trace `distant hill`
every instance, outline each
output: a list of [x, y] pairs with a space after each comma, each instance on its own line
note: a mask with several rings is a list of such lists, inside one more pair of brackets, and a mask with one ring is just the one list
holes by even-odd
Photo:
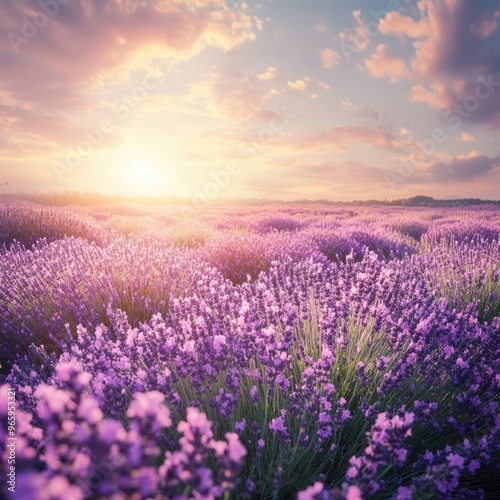
[[434, 199], [433, 197], [420, 195], [411, 198], [388, 201], [388, 200], [381, 201], [375, 200], [357, 200], [350, 203], [353, 205], [375, 205], [373, 204], [388, 206], [428, 207], [459, 207], [479, 205], [500, 205], [500, 200], [483, 200], [476, 198], [457, 199], [447, 200]]

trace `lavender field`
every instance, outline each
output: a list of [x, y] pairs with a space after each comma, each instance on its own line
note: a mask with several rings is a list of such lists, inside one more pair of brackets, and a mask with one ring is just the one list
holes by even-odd
[[[1, 362], [0, 445], [2, 476], [9, 473], [7, 391], [16, 390], [16, 499], [295, 499], [459, 499], [498, 498], [500, 475], [500, 208], [461, 209], [342, 207], [314, 204], [210, 206], [183, 211], [175, 207], [118, 204], [58, 209], [25, 202], [0, 206], [0, 356]], [[7, 483], [0, 496], [9, 495]]]

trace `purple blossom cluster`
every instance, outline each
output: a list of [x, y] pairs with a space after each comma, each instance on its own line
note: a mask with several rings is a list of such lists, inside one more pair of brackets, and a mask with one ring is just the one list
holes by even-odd
[[379, 469], [392, 463], [397, 467], [402, 467], [407, 459], [408, 450], [403, 446], [406, 437], [411, 436], [411, 429], [414, 418], [414, 413], [404, 412], [403, 416], [397, 415], [389, 419], [386, 413], [380, 413], [368, 434], [368, 445], [362, 456], [350, 458], [350, 466], [346, 474], [346, 478], [350, 483], [355, 483], [365, 495], [373, 496], [383, 488], [383, 482], [377, 479], [377, 473]]
[[[17, 476], [19, 498], [41, 499], [126, 498], [169, 498], [180, 500], [191, 498], [217, 498], [236, 487], [246, 452], [236, 433], [227, 432], [223, 440], [214, 440], [212, 424], [198, 408], [186, 408], [186, 418], [177, 424], [177, 433], [171, 432], [172, 420], [163, 394], [157, 391], [134, 393], [125, 414], [126, 422], [112, 419], [105, 419], [97, 401], [88, 394], [88, 386], [92, 378], [77, 362], [60, 362], [55, 367], [57, 385], [40, 384], [35, 392], [37, 418], [22, 411], [17, 412], [18, 438], [16, 450]], [[6, 445], [7, 417], [4, 404], [0, 414], [0, 452], [2, 456], [1, 474], [6, 474], [7, 454]], [[0, 386], [0, 401], [6, 402], [8, 386]]]
[[448, 219], [432, 225], [425, 234], [425, 240], [431, 243], [438, 243], [441, 241], [452, 241], [460, 243], [476, 238], [480, 238], [489, 241], [494, 241], [498, 239], [499, 235], [498, 220], [486, 220], [482, 219], [478, 220], [475, 216], [464, 218]]
[[[307, 499], [416, 498], [481, 498], [495, 491], [489, 478], [500, 475], [500, 335], [500, 241], [480, 231], [469, 239], [470, 218], [458, 212], [368, 212], [331, 209], [320, 214], [304, 209], [234, 214], [209, 212], [191, 224], [169, 220], [155, 234], [138, 229], [135, 236], [115, 236], [100, 246], [84, 238], [67, 237], [50, 243], [39, 241], [29, 248], [17, 243], [0, 253], [0, 324], [2, 364], [0, 403], [5, 401], [8, 386], [17, 389], [18, 484], [26, 498], [292, 498]], [[0, 454], [6, 455], [7, 404], [0, 404]], [[457, 239], [427, 237], [438, 225], [457, 226]], [[485, 210], [484, 226], [499, 227], [499, 217]], [[187, 239], [173, 246], [169, 238], [182, 227]], [[194, 237], [205, 221], [214, 233]], [[116, 221], [115, 213], [103, 222]]]

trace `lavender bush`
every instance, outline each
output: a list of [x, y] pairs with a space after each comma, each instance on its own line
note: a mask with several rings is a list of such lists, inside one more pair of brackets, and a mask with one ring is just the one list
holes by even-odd
[[154, 499], [241, 498], [357, 499], [366, 498], [489, 498], [496, 493], [500, 468], [500, 316], [498, 214], [484, 209], [484, 222], [475, 234], [467, 213], [458, 211], [361, 211], [329, 208], [323, 212], [304, 210], [257, 210], [235, 216], [222, 210], [199, 214], [197, 221], [172, 224], [189, 229], [189, 244], [170, 241], [172, 223], [136, 230], [134, 235], [114, 235], [101, 246], [67, 236], [53, 242], [39, 241], [30, 249], [17, 242], [0, 254], [0, 309], [3, 367], [0, 392], [0, 450], [3, 468], [7, 462], [7, 386], [17, 389], [17, 493], [27, 498], [135, 498]]
[[81, 237], [101, 245], [109, 241], [112, 237], [112, 233], [108, 233], [105, 229], [88, 217], [73, 212], [68, 210], [34, 206], [23, 204], [7, 206], [0, 208], [0, 247], [4, 246], [8, 249], [16, 241], [28, 248], [32, 246], [40, 239], [44, 239], [49, 242], [56, 241], [67, 236]]
[[127, 312], [133, 324], [150, 319], [155, 312], [167, 312], [171, 296], [195, 293], [202, 281], [208, 283], [219, 274], [187, 249], [173, 247], [160, 240], [149, 239], [135, 240], [117, 238], [103, 248], [82, 239], [66, 238], [49, 244], [44, 240], [39, 241], [30, 251], [18, 244], [0, 255], [0, 302], [6, 306], [0, 309], [0, 333], [3, 339], [0, 352], [4, 361], [15, 353], [21, 352], [32, 343], [62, 352], [73, 337], [67, 333], [68, 327], [73, 331], [79, 323], [88, 327], [102, 322], [109, 324], [107, 312], [109, 307], [118, 307]]

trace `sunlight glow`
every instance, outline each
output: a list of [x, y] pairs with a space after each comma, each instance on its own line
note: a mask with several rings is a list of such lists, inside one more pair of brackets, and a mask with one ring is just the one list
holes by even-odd
[[125, 190], [132, 194], [139, 195], [149, 195], [157, 193], [159, 188], [158, 184], [160, 179], [159, 171], [152, 161], [143, 157], [135, 157], [129, 160], [123, 172], [123, 184]]

